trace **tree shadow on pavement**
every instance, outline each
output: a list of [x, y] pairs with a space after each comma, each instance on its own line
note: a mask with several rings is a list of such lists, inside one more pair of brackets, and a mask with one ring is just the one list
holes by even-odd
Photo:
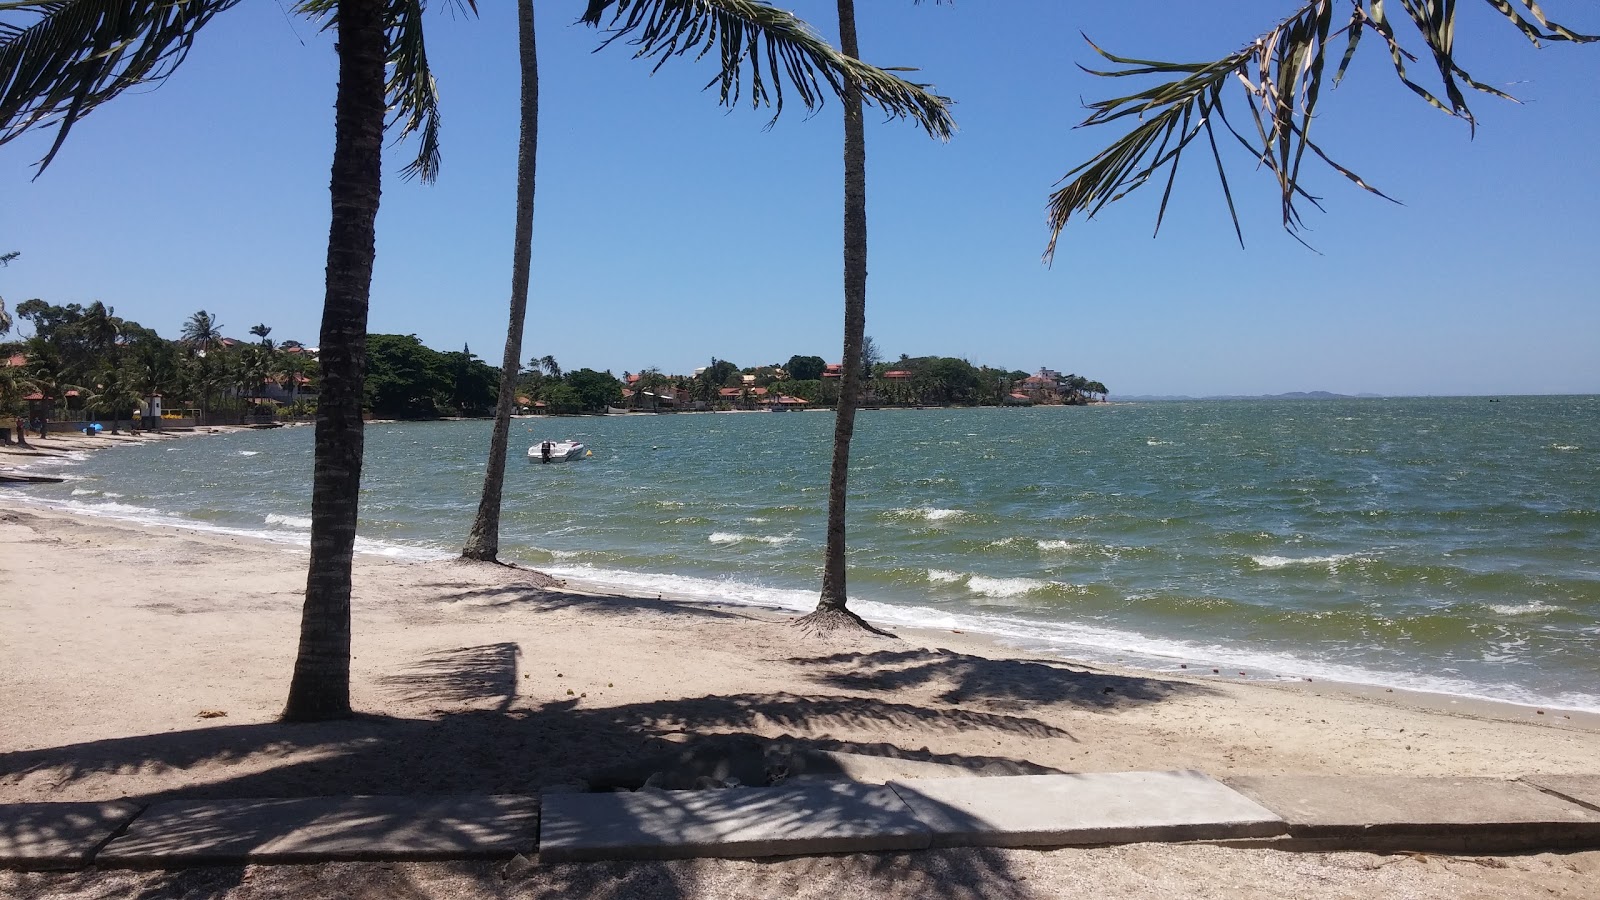
[[[1008, 739], [1075, 740], [1066, 729], [1034, 717], [994, 708], [995, 703], [1069, 704], [1103, 711], [1208, 690], [1202, 686], [1084, 672], [1054, 664], [921, 651], [842, 654], [792, 660], [821, 685], [880, 693], [920, 684], [945, 684], [944, 700], [989, 703], [989, 709], [921, 705], [889, 697], [774, 693], [719, 694], [600, 706], [581, 696], [517, 707], [519, 649], [509, 642], [438, 652], [389, 677], [385, 684], [416, 699], [458, 708], [419, 718], [368, 715], [332, 723], [224, 725], [0, 753], [0, 782], [32, 800], [118, 796], [142, 805], [175, 800], [373, 795], [536, 794], [544, 788], [584, 781], [593, 771], [707, 741], [732, 740], [952, 765], [977, 770], [1031, 773], [1055, 771], [1012, 757], [933, 753], [888, 741], [854, 742], [832, 736], [859, 727], [883, 734], [987, 733], [1001, 746]], [[892, 895], [958, 899], [1031, 897], [1011, 874], [1002, 852], [941, 850], [777, 860], [575, 864], [537, 867], [525, 876], [503, 881], [496, 866], [480, 863], [255, 867], [225, 866], [150, 874], [124, 892], [85, 891], [81, 896], [187, 897], [218, 896], [392, 897], [459, 896], [462, 883], [473, 896], [641, 898], [810, 894], [808, 884], [833, 883], [841, 896], [859, 893], [865, 882], [894, 882]], [[73, 877], [0, 873], [0, 893], [43, 897], [65, 892]], [[324, 876], [333, 871], [371, 871], [362, 884], [329, 885]], [[180, 826], [190, 837], [204, 838], [213, 825], [198, 814]], [[275, 892], [264, 888], [301, 870], [307, 883]], [[210, 767], [205, 780], [185, 775], [184, 770]]]

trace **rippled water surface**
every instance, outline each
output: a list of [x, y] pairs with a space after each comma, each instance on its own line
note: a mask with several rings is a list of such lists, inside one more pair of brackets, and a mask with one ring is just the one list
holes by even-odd
[[[1161, 667], [1210, 663], [1260, 672], [1319, 676], [1591, 709], [1600, 701], [1600, 397], [1334, 401], [1207, 401], [1064, 408], [863, 412], [858, 426], [850, 500], [850, 590], [858, 609], [884, 621], [988, 631], [1032, 647]], [[505, 493], [503, 554], [562, 575], [649, 591], [798, 608], [810, 607], [819, 580], [832, 417], [824, 413], [517, 419]], [[66, 470], [75, 480], [31, 493], [43, 502], [136, 519], [177, 520], [301, 541], [307, 529], [311, 429], [295, 428], [168, 442], [90, 455]], [[361, 533], [367, 550], [410, 556], [458, 550], [475, 510], [489, 428], [485, 421], [369, 425]], [[544, 437], [583, 439], [595, 454], [585, 463], [544, 466], [523, 459], [527, 444]]]

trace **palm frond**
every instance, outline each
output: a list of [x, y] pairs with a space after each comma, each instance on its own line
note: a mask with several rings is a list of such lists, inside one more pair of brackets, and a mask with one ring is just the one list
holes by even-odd
[[871, 66], [838, 51], [792, 14], [757, 0], [590, 0], [581, 21], [610, 31], [601, 48], [623, 39], [636, 48], [635, 58], [654, 59], [656, 70], [673, 57], [690, 56], [696, 59], [715, 54], [722, 69], [705, 87], [719, 86], [720, 103], [732, 107], [747, 97], [752, 107], [771, 106], [775, 118], [783, 111], [786, 84], [808, 110], [823, 105], [827, 91], [842, 97], [848, 86], [859, 90], [864, 102], [877, 107], [890, 117], [912, 119], [931, 136], [946, 141], [954, 131], [947, 98], [933, 94], [929, 85], [911, 83], [886, 70]]
[[[401, 171], [404, 178], [419, 177], [425, 183], [434, 182], [440, 167], [440, 117], [437, 85], [428, 63], [423, 23], [427, 0], [389, 0], [386, 11], [386, 27], [388, 44], [386, 93], [390, 111], [389, 128], [399, 127], [394, 142], [400, 143], [413, 134], [419, 135], [416, 157]], [[336, 25], [337, 0], [301, 0], [295, 11], [321, 21], [325, 30]], [[476, 0], [451, 0], [455, 11], [477, 13]]]
[[196, 34], [213, 16], [235, 5], [240, 0], [8, 0], [0, 3], [0, 15], [8, 17], [0, 26], [0, 145], [36, 128], [56, 127], [55, 141], [37, 165], [40, 172], [52, 161], [73, 126], [96, 107], [133, 85], [164, 80], [184, 61]]
[[[1318, 202], [1300, 186], [1301, 166], [1308, 152], [1362, 189], [1391, 200], [1352, 171], [1336, 162], [1309, 136], [1330, 58], [1341, 37], [1345, 44], [1331, 83], [1336, 86], [1345, 74], [1365, 32], [1372, 31], [1388, 50], [1392, 66], [1403, 85], [1434, 107], [1476, 125], [1462, 86], [1505, 99], [1514, 98], [1477, 80], [1457, 63], [1455, 47], [1456, 0], [1398, 0], [1440, 76], [1443, 98], [1417, 82], [1406, 67], [1419, 58], [1401, 44], [1383, 0], [1308, 0], [1292, 15], [1242, 49], [1212, 62], [1184, 63], [1144, 60], [1114, 55], [1089, 42], [1095, 52], [1118, 68], [1085, 71], [1101, 77], [1159, 76], [1167, 79], [1138, 93], [1089, 104], [1090, 114], [1079, 127], [1110, 123], [1131, 116], [1141, 121], [1127, 133], [1061, 178], [1048, 203], [1049, 242], [1044, 257], [1051, 261], [1062, 231], [1075, 214], [1091, 219], [1108, 204], [1131, 193], [1163, 169], [1170, 169], [1155, 226], [1159, 232], [1182, 153], [1201, 132], [1206, 133], [1235, 231], [1242, 245], [1242, 231], [1214, 134], [1219, 122], [1278, 183], [1283, 227], [1298, 240], [1303, 223], [1296, 201]], [[1594, 42], [1600, 37], [1578, 33], [1548, 19], [1536, 0], [1484, 0], [1538, 47], [1541, 41]], [[1242, 90], [1254, 132], [1248, 137], [1228, 122], [1224, 101], [1233, 86]], [[1349, 3], [1349, 20], [1335, 22], [1336, 8]]]

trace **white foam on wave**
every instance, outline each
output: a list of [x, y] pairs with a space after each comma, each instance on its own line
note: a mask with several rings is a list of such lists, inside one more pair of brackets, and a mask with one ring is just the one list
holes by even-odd
[[1324, 566], [1335, 572], [1342, 563], [1353, 561], [1366, 561], [1367, 557], [1356, 553], [1309, 557], [1289, 557], [1266, 555], [1249, 557], [1258, 567], [1265, 569], [1275, 569], [1296, 566]]
[[312, 525], [311, 519], [307, 517], [292, 516], [276, 514], [268, 514], [265, 518], [265, 523], [269, 525], [279, 525], [302, 529], [310, 529]]
[[1576, 445], [1560, 444], [1551, 444], [1550, 449], [1560, 452], [1570, 452], [1579, 450], [1582, 448]]
[[1035, 544], [1041, 552], [1069, 552], [1078, 550], [1083, 548], [1083, 544], [1067, 540], [1055, 539], [1051, 540], [1040, 540]]
[[[1176, 669], [1178, 661], [1206, 663], [1259, 675], [1276, 673], [1358, 684], [1375, 685], [1520, 704], [1600, 711], [1600, 695], [1565, 693], [1545, 697], [1511, 684], [1487, 684], [1413, 673], [1378, 672], [1354, 666], [1241, 647], [1148, 636], [1136, 631], [1102, 627], [1076, 622], [1039, 622], [1002, 614], [949, 612], [920, 607], [853, 599], [851, 608], [874, 622], [913, 628], [949, 629], [986, 634], [1016, 646], [1081, 660], [1107, 662], [1136, 656], [1152, 667]], [[689, 600], [743, 604], [806, 612], [815, 606], [815, 591], [775, 588], [731, 580], [577, 567], [547, 569], [551, 574], [605, 588]]]
[[[79, 500], [58, 500], [29, 496], [23, 502], [76, 514], [116, 519], [136, 524], [170, 528], [180, 528], [206, 533], [242, 537], [302, 547], [309, 547], [309, 534], [302, 530], [289, 531], [278, 528], [244, 528], [193, 520], [152, 508], [112, 502], [86, 502]], [[433, 561], [456, 558], [456, 552], [358, 537], [355, 542], [355, 551], [361, 554], [416, 561]], [[116, 497], [121, 495], [105, 493], [100, 497]]]
[[997, 578], [971, 574], [967, 579], [967, 587], [974, 593], [982, 596], [1001, 599], [1025, 596], [1048, 587], [1050, 582], [1023, 577], [1005, 578]]
[[797, 536], [792, 534], [775, 536], [752, 535], [730, 532], [713, 532], [708, 539], [713, 544], [734, 544], [748, 542], [755, 542], [776, 545], [786, 544], [798, 540]]
[[890, 519], [921, 520], [931, 522], [937, 522], [957, 520], [967, 515], [963, 510], [954, 509], [924, 507], [904, 508], [891, 510], [884, 515]]
[[1487, 608], [1499, 614], [1509, 616], [1529, 615], [1560, 610], [1562, 607], [1535, 600], [1524, 604], [1490, 604]]
[[[1242, 646], [1152, 636], [1129, 629], [1103, 627], [1078, 621], [1044, 622], [1005, 614], [974, 611], [957, 613], [925, 607], [852, 599], [851, 609], [872, 621], [894, 626], [984, 634], [1016, 647], [1084, 661], [1108, 663], [1123, 661], [1153, 669], [1177, 672], [1179, 661], [1192, 665], [1186, 674], [1197, 674], [1198, 663], [1228, 672], [1247, 671], [1253, 676], [1305, 677], [1356, 684], [1381, 686], [1524, 705], [1600, 712], [1600, 694], [1566, 692], [1544, 695], [1510, 683], [1488, 684], [1427, 674], [1371, 670], [1347, 664]], [[732, 580], [576, 566], [545, 568], [548, 573], [596, 589], [693, 601], [749, 605], [809, 613], [817, 602], [815, 589], [788, 589]], [[927, 571], [931, 582], [971, 581], [972, 576], [936, 569]]]
[[94, 503], [68, 500], [66, 504], [67, 508], [93, 515], [128, 517], [162, 516], [161, 511], [150, 508], [114, 502], [100, 502]]
[[260, 451], [241, 450], [237, 451], [237, 455], [242, 456], [250, 457], [251, 456], [259, 455]]

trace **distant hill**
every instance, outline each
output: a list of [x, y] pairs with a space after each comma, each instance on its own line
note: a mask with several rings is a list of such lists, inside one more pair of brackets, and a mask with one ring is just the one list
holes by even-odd
[[1363, 399], [1381, 398], [1386, 395], [1367, 393], [1350, 395], [1321, 391], [1300, 392], [1300, 391], [1275, 394], [1249, 395], [1207, 395], [1198, 397], [1189, 395], [1114, 395], [1110, 398], [1114, 401], [1172, 401], [1195, 400], [1237, 400], [1260, 399], [1311, 400]]

